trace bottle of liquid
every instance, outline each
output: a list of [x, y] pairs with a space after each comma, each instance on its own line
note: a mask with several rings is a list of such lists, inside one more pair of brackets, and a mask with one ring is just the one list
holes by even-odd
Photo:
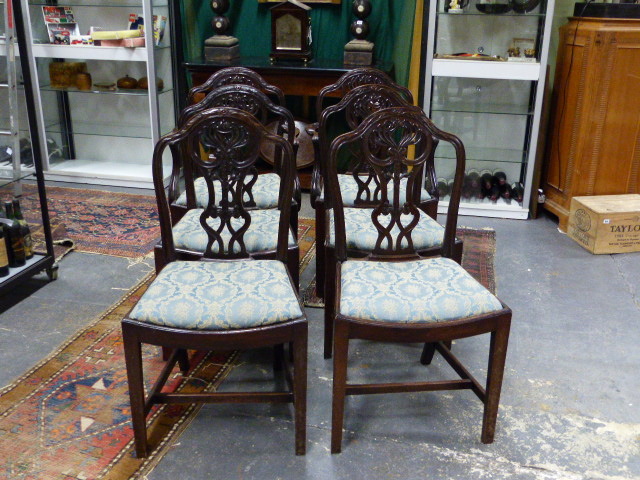
[[34, 254], [33, 245], [30, 229], [27, 222], [24, 218], [22, 214], [20, 204], [18, 199], [14, 199], [12, 203], [13, 207], [13, 213], [15, 218], [21, 226], [24, 240], [25, 257], [27, 260], [33, 257]]
[[0, 228], [0, 277], [6, 277], [9, 273], [9, 260], [5, 240], [5, 235], [4, 228]]
[[8, 218], [10, 214], [13, 217], [13, 207], [11, 202], [7, 201], [5, 204], [5, 210], [8, 217], [0, 219], [0, 220], [6, 227], [5, 233], [9, 233], [9, 242], [10, 248], [8, 249], [9, 257], [9, 264], [11, 268], [19, 267], [24, 265], [26, 261], [24, 245], [24, 240], [22, 234], [22, 229], [19, 223], [14, 218]]

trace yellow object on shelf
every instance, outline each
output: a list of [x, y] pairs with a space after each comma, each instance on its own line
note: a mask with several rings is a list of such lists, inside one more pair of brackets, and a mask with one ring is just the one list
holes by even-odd
[[107, 31], [95, 31], [91, 34], [92, 40], [117, 40], [130, 38], [143, 37], [143, 31], [138, 29], [134, 30]]

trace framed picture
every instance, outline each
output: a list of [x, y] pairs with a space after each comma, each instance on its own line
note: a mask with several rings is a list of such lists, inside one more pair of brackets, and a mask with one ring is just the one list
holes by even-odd
[[[342, 0], [299, 0], [303, 3], [330, 4], [340, 4]], [[260, 3], [280, 3], [284, 0], [257, 0], [259, 4]]]

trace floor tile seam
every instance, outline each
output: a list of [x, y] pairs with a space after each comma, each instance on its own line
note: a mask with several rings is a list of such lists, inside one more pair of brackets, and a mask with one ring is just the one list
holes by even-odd
[[624, 271], [621, 267], [621, 263], [616, 258], [620, 255], [612, 254], [609, 255], [613, 262], [625, 286], [625, 288], [630, 295], [633, 303], [639, 311], [640, 309], [640, 300], [637, 294], [633, 288], [633, 283], [628, 280], [627, 276]]

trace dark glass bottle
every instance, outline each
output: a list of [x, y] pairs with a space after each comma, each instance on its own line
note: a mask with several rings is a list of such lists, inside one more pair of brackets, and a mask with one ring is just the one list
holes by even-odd
[[449, 194], [449, 188], [445, 179], [439, 178], [437, 181], [437, 186], [439, 198], [441, 199], [445, 197]]
[[524, 188], [522, 184], [522, 183], [517, 182], [512, 185], [512, 197], [519, 203], [523, 201], [524, 193]]
[[12, 203], [13, 207], [13, 211], [15, 219], [21, 225], [24, 242], [25, 255], [26, 259], [32, 258], [34, 254], [32, 236], [27, 222], [22, 214], [20, 204], [18, 199], [14, 199]]
[[10, 247], [8, 251], [9, 255], [9, 265], [13, 268], [24, 265], [26, 261], [23, 236], [22, 235], [22, 229], [18, 221], [13, 218], [13, 207], [11, 202], [7, 201], [5, 204], [5, 210], [7, 218], [0, 219], [0, 220], [6, 227], [5, 234], [8, 230], [9, 238], [9, 243]]
[[481, 189], [483, 197], [492, 197], [492, 192], [494, 185], [494, 176], [490, 173], [483, 173], [481, 179]]
[[6, 277], [9, 273], [9, 260], [5, 240], [5, 235], [4, 228], [0, 228], [0, 277]]

